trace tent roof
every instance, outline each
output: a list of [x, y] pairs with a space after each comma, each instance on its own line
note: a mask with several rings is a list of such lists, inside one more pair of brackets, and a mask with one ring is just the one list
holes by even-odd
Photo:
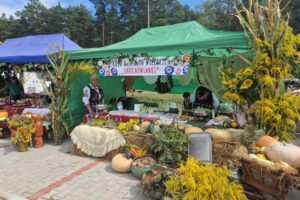
[[66, 53], [71, 56], [71, 60], [82, 59], [86, 59], [106, 57], [117, 55], [121, 53], [124, 54], [130, 54], [147, 53], [154, 56], [167, 56], [183, 54], [190, 54], [194, 50], [199, 51], [213, 48], [216, 49], [223, 49], [229, 47], [239, 49], [249, 48], [248, 44], [243, 32], [234, 32], [213, 30], [209, 30], [205, 28], [197, 22], [194, 21], [172, 25], [142, 29], [126, 40], [112, 45], [100, 48], [89, 48], [80, 50], [68, 51]]
[[0, 62], [9, 63], [48, 63], [47, 54], [47, 50], [50, 51], [50, 46], [55, 47], [55, 45], [59, 44], [63, 50], [69, 50], [82, 49], [81, 47], [72, 41], [67, 37], [63, 34], [53, 34], [49, 35], [45, 35], [29, 36], [19, 38], [11, 39], [7, 39], [0, 47]]

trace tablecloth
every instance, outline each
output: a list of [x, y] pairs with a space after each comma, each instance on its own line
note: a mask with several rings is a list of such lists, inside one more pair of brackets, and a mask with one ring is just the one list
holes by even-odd
[[42, 116], [42, 117], [50, 113], [50, 110], [47, 108], [25, 108], [22, 113], [22, 114], [26, 114], [24, 113], [29, 112], [33, 114], [38, 114]]

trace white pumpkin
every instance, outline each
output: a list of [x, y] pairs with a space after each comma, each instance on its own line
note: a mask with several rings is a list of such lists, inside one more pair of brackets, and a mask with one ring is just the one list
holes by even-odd
[[209, 133], [211, 135], [213, 143], [214, 142], [230, 142], [232, 140], [232, 136], [230, 132], [225, 130], [217, 129], [213, 128], [209, 128], [204, 131], [204, 132]]
[[133, 128], [133, 130], [137, 131], [141, 131], [139, 130], [141, 129], [139, 125], [134, 125]]
[[267, 148], [266, 153], [270, 160], [271, 160], [274, 162], [281, 162], [281, 161], [285, 162], [291, 166], [292, 167], [296, 168], [300, 167], [300, 149], [299, 147], [292, 144], [286, 144], [278, 142], [268, 145]]
[[127, 159], [124, 153], [122, 154], [117, 154], [117, 155], [113, 157], [112, 162], [112, 169], [117, 172], [124, 172], [122, 173], [130, 172], [130, 167], [133, 161], [132, 159]]

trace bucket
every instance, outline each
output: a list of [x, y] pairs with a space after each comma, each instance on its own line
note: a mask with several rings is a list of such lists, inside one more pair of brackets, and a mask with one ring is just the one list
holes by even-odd
[[142, 108], [144, 105], [145, 104], [134, 104], [134, 112], [140, 112]]

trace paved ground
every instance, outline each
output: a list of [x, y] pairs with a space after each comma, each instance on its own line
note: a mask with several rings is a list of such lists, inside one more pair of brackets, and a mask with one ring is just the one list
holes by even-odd
[[9, 139], [0, 139], [0, 190], [32, 200], [44, 200], [48, 199], [55, 200], [118, 200], [140, 200], [145, 199], [141, 194], [138, 186], [139, 180], [129, 173], [125, 174], [115, 173], [111, 168], [110, 162], [98, 159], [88, 158], [71, 155], [71, 145], [70, 141], [65, 141], [62, 146], [54, 146], [50, 144], [46, 144], [43, 148], [36, 149], [31, 147], [28, 152], [19, 152], [14, 148], [9, 148]]

